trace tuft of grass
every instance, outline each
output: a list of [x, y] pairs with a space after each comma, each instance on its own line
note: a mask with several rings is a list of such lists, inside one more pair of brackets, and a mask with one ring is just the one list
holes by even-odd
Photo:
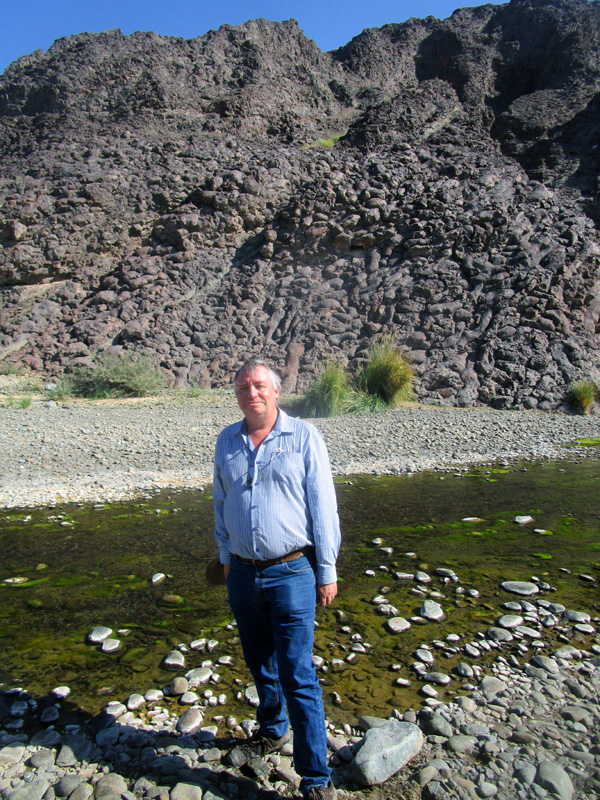
[[58, 380], [50, 382], [44, 389], [45, 398], [48, 400], [52, 400], [58, 402], [64, 401], [73, 394], [71, 382], [68, 377], [64, 377]]
[[329, 362], [325, 366], [321, 375], [311, 383], [305, 394], [300, 406], [300, 413], [308, 417], [326, 417], [339, 415], [347, 412], [352, 392], [350, 378], [345, 368], [337, 362]]
[[31, 407], [33, 403], [33, 398], [29, 395], [23, 396], [18, 399], [15, 405], [18, 408], [22, 409], [26, 409]]
[[11, 408], [26, 409], [31, 407], [33, 403], [33, 398], [30, 396], [22, 396], [18, 397], [8, 396], [2, 398], [1, 406], [7, 408]]
[[309, 144], [303, 146], [302, 149], [305, 150], [313, 148], [324, 147], [322, 148], [332, 149], [339, 140], [347, 133], [347, 128], [346, 130], [329, 138], [320, 138]]
[[415, 397], [412, 385], [414, 376], [413, 368], [406, 356], [397, 348], [391, 336], [384, 336], [381, 341], [373, 346], [367, 361], [358, 377], [358, 386], [360, 391], [372, 398], [379, 398], [384, 405], [390, 406], [397, 405], [403, 401], [413, 400]]
[[162, 392], [166, 387], [166, 380], [164, 376], [149, 357], [126, 353], [121, 355], [103, 354], [97, 357], [92, 367], [77, 367], [68, 378], [69, 393], [75, 396], [99, 399], [107, 399], [119, 397], [144, 397]]
[[0, 364], [0, 375], [5, 376], [11, 375], [16, 376], [22, 376], [24, 372], [22, 366], [10, 362], [6, 363]]
[[580, 380], [571, 387], [568, 397], [569, 402], [578, 410], [583, 414], [589, 414], [593, 408], [596, 400], [600, 399], [600, 389], [596, 383], [592, 380]]
[[386, 409], [389, 406], [379, 396], [370, 394], [363, 391], [354, 391], [350, 398], [348, 408], [349, 413], [359, 414], [370, 413], [376, 413]]

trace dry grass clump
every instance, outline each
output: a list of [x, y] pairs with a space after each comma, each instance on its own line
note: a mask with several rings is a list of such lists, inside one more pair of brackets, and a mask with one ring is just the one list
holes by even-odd
[[569, 402], [582, 414], [590, 414], [597, 400], [600, 400], [600, 389], [596, 383], [592, 380], [580, 380], [571, 387], [568, 398]]
[[348, 413], [376, 412], [389, 407], [397, 406], [402, 402], [415, 399], [413, 388], [414, 373], [410, 362], [400, 349], [396, 347], [391, 337], [384, 337], [380, 342], [374, 345], [364, 366], [356, 377], [352, 377], [342, 365], [335, 363], [327, 364], [320, 376], [311, 383], [303, 399], [299, 402], [297, 411], [304, 416], [315, 417], [333, 416]]
[[61, 392], [72, 396], [99, 399], [106, 399], [120, 397], [145, 397], [161, 393], [166, 387], [166, 380], [163, 374], [154, 364], [151, 358], [127, 353], [120, 355], [106, 353], [98, 356], [92, 366], [80, 366], [62, 380]]

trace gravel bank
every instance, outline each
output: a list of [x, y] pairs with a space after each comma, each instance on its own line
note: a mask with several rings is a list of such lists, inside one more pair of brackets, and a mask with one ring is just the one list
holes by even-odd
[[[160, 487], [193, 488], [211, 481], [214, 443], [221, 428], [238, 419], [240, 413], [233, 400], [221, 399], [219, 405], [207, 405], [206, 401], [114, 402], [110, 404], [34, 405], [30, 409], [0, 408], [0, 507], [24, 507], [70, 502], [93, 502], [131, 497], [142, 490]], [[327, 441], [334, 474], [381, 473], [405, 473], [505, 460], [552, 458], [587, 452], [577, 448], [565, 452], [564, 445], [583, 438], [600, 438], [600, 417], [574, 417], [549, 413], [427, 407], [415, 407], [382, 413], [315, 421]]]

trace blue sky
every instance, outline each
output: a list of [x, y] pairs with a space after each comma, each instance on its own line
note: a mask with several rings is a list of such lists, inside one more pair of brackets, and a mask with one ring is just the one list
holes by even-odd
[[226, 23], [236, 25], [260, 17], [280, 21], [292, 18], [297, 20], [301, 29], [325, 52], [347, 43], [366, 28], [378, 27], [391, 22], [401, 22], [413, 17], [423, 18], [429, 15], [445, 20], [456, 8], [485, 4], [476, 0], [461, 2], [457, 0], [172, 0], [34, 0], [8, 0], [4, 5], [0, 26], [0, 73], [14, 60], [39, 48], [46, 51], [57, 38], [84, 32], [100, 32], [120, 27], [126, 35], [138, 31], [153, 31], [163, 35], [193, 38]]

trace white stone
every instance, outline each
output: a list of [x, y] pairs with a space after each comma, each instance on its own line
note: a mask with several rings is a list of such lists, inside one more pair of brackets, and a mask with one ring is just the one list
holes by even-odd
[[539, 667], [544, 670], [550, 674], [556, 675], [560, 673], [560, 670], [558, 664], [555, 659], [546, 656], [540, 655], [535, 655], [531, 660], [531, 662], [534, 666]]
[[505, 628], [495, 627], [490, 627], [487, 632], [488, 638], [495, 642], [509, 642], [513, 640], [513, 636], [510, 631]]
[[524, 596], [532, 596], [539, 593], [539, 588], [535, 583], [520, 581], [506, 581], [501, 584], [504, 590], [513, 593]]
[[433, 664], [434, 660], [434, 656], [430, 651], [424, 648], [417, 649], [415, 654], [417, 658], [421, 661], [426, 664]]
[[103, 642], [111, 636], [114, 630], [104, 626], [95, 626], [88, 634], [88, 641], [93, 644], [99, 644]]
[[412, 625], [407, 620], [401, 617], [395, 617], [387, 620], [386, 625], [389, 631], [396, 634], [401, 633], [409, 629]]
[[171, 650], [164, 659], [163, 664], [164, 667], [173, 669], [173, 668], [177, 669], [181, 668], [185, 666], [185, 659], [183, 654], [178, 650]]
[[426, 599], [420, 610], [420, 615], [425, 619], [432, 621], [441, 621], [445, 619], [445, 615], [439, 603], [429, 599]]
[[127, 703], [127, 708], [132, 711], [136, 711], [145, 706], [146, 701], [144, 697], [140, 694], [134, 693], [128, 698]]
[[255, 685], [250, 685], [252, 686], [247, 687], [244, 693], [245, 700], [253, 707], [258, 707], [259, 703], [259, 699], [257, 690]]
[[195, 692], [191, 691], [186, 691], [180, 696], [179, 701], [182, 705], [193, 705], [199, 701], [199, 697]]
[[203, 720], [203, 715], [199, 708], [190, 708], [181, 715], [177, 723], [177, 730], [182, 734], [190, 734], [198, 731], [202, 724]]
[[537, 639], [541, 638], [541, 633], [538, 631], [528, 626], [520, 625], [515, 628], [515, 631], [523, 636], [533, 639]]
[[583, 623], [579, 623], [574, 626], [575, 630], [579, 632], [587, 635], [591, 635], [595, 632], [595, 628], [591, 625]]
[[127, 711], [127, 707], [122, 703], [118, 701], [110, 701], [106, 707], [106, 712], [111, 715], [115, 717], [120, 717]]
[[501, 627], [509, 629], [522, 625], [524, 621], [522, 616], [514, 615], [503, 615], [498, 622]]
[[570, 621], [580, 623], [590, 623], [591, 619], [590, 615], [584, 612], [572, 610], [566, 610], [564, 613], [565, 618]]
[[447, 568], [443, 568], [439, 567], [441, 568], [436, 568], [435, 572], [437, 576], [452, 578], [456, 577], [456, 573], [451, 569]]
[[450, 676], [440, 672], [428, 672], [423, 675], [422, 679], [428, 682], [433, 683], [439, 685], [446, 685], [450, 684], [451, 680]]
[[113, 653], [120, 649], [121, 644], [120, 640], [112, 638], [108, 638], [103, 641], [101, 648], [102, 652], [107, 653]]

